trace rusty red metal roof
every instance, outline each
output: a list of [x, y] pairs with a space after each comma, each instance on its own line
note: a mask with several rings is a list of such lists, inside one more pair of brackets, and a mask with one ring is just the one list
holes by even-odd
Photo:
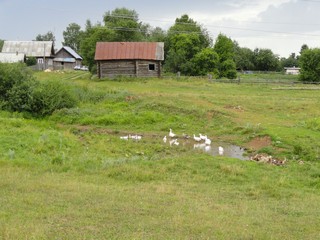
[[145, 60], [164, 60], [164, 42], [97, 42], [95, 56], [95, 60], [130, 60], [134, 59]]

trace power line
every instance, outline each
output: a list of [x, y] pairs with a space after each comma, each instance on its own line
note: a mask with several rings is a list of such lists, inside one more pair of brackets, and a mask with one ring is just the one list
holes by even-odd
[[[240, 22], [246, 23], [265, 24], [286, 25], [292, 25], [297, 26], [295, 25], [312, 26], [320, 26], [320, 24], [313, 23], [309, 23], [291, 22], [277, 22], [259, 21], [237, 21]], [[120, 18], [136, 20], [137, 18], [134, 16], [126, 15], [122, 15], [118, 14], [120, 15], [106, 15], [109, 17]], [[162, 20], [145, 18], [143, 19], [139, 19], [141, 20], [157, 22], [163, 22], [172, 23], [172, 21], [166, 20]], [[199, 23], [195, 22], [196, 23], [180, 22], [175, 21], [174, 23], [177, 24], [186, 25], [199, 26]], [[306, 0], [300, 0], [303, 1], [308, 1]], [[319, 2], [320, 4], [320, 1], [316, 1]], [[201, 24], [200, 25], [201, 27]]]
[[[148, 30], [146, 30], [138, 28], [134, 28], [118, 27], [106, 27], [109, 29], [123, 31], [127, 31], [134, 32], [132, 31], [141, 32], [148, 32]], [[172, 31], [170, 32], [177, 33], [194, 34], [202, 35], [203, 34], [202, 32], [190, 31]]]
[[[235, 27], [216, 25], [207, 25], [206, 28], [221, 28], [237, 30], [246, 31], [257, 32], [268, 33], [279, 34], [294, 35], [310, 37], [320, 37], [320, 35], [316, 34], [299, 33], [295, 32], [274, 31], [268, 30], [255, 29], [247, 28]], [[115, 27], [108, 27], [111, 29], [125, 31], [146, 31], [137, 28], [133, 28]], [[178, 33], [191, 33], [202, 34], [201, 32], [189, 31], [171, 31], [169, 32]], [[187, 24], [188, 26], [188, 22], [183, 24]]]
[[[248, 28], [234, 27], [218, 25], [203, 25], [207, 28], [220, 28], [237, 30], [246, 31], [257, 32], [268, 33], [277, 34], [294, 35], [303, 36], [316, 37], [320, 37], [320, 35], [318, 34], [314, 34], [298, 33], [294, 32], [274, 31], [268, 30], [254, 29]], [[129, 31], [141, 31], [141, 30], [134, 28], [113, 27], [114, 30]], [[108, 16], [117, 18], [132, 19], [133, 19], [133, 16], [123, 15], [108, 15]], [[201, 32], [187, 31], [172, 31], [170, 32], [177, 33], [189, 33], [202, 34]], [[187, 25], [198, 26], [200, 26], [196, 24], [198, 23], [174, 22], [177, 24]], [[156, 21], [165, 22], [167, 21], [161, 20], [154, 20]]]

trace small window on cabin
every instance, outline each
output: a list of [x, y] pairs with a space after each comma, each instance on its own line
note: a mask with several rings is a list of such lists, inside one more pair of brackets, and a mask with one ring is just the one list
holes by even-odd
[[155, 64], [149, 64], [149, 69], [150, 71], [154, 71], [155, 69]]
[[39, 58], [38, 60], [38, 64], [43, 64], [43, 62], [44, 62], [42, 58]]

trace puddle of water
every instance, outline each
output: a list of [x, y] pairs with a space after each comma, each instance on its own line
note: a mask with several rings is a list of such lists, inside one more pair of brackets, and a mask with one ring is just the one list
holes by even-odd
[[[223, 156], [240, 159], [241, 160], [249, 160], [249, 157], [245, 156], [246, 153], [244, 148], [231, 144], [223, 142], [218, 142], [212, 141], [210, 145], [206, 145], [206, 144], [202, 142], [200, 143], [195, 142], [191, 140], [180, 139], [174, 140], [176, 139], [170, 139], [164, 144], [167, 144], [171, 146], [171, 147], [182, 146], [195, 150], [199, 150], [213, 156]], [[178, 142], [179, 144], [175, 143]]]
[[[199, 144], [194, 144], [194, 149], [199, 149], [213, 156], [223, 156], [240, 159], [241, 160], [249, 160], [249, 157], [243, 155], [246, 153], [244, 149], [238, 146], [226, 143], [221, 143], [213, 142], [215, 143], [211, 143], [211, 145]], [[223, 147], [223, 151], [219, 151], [219, 147]]]
[[[160, 140], [165, 144], [170, 146], [171, 147], [183, 147], [196, 151], [201, 151], [213, 156], [222, 156], [240, 159], [241, 160], [249, 160], [249, 156], [245, 156], [246, 153], [244, 148], [231, 144], [223, 142], [217, 142], [212, 140], [210, 145], [205, 144], [203, 141], [199, 143], [195, 141], [192, 139], [187, 139], [168, 138], [164, 139]], [[120, 136], [121, 139], [126, 140], [130, 140], [139, 141], [142, 139], [148, 139], [147, 135], [142, 137], [138, 135], [128, 135], [126, 136]], [[140, 137], [135, 137], [138, 136]]]

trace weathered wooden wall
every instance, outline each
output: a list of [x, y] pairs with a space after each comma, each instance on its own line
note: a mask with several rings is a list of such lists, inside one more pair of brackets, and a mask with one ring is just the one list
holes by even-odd
[[67, 52], [63, 50], [60, 50], [55, 56], [55, 58], [72, 58], [74, 57]]
[[55, 59], [66, 59], [71, 58], [69, 59], [74, 59], [75, 62], [59, 61], [54, 61], [54, 67], [53, 65], [54, 70], [61, 70], [68, 69], [72, 69], [76, 66], [81, 66], [82, 62], [81, 60], [75, 59], [74, 58], [70, 53], [64, 50], [61, 50], [63, 51], [59, 51], [55, 56]]
[[[111, 61], [98, 61], [97, 65], [97, 69], [99, 78], [109, 77], [112, 78], [116, 76], [142, 77], [160, 77], [161, 75], [161, 62], [159, 61], [134, 60], [133, 60], [115, 60]], [[154, 66], [154, 70], [149, 70], [149, 64], [153, 64]]]
[[74, 68], [76, 65], [76, 63], [72, 63], [64, 62], [62, 65], [62, 62], [54, 62], [53, 69], [54, 70], [65, 70], [69, 69], [70, 70], [74, 69]]
[[[137, 76], [142, 77], [160, 77], [161, 75], [161, 65], [160, 61], [153, 61], [139, 60], [141, 61], [137, 61]], [[154, 65], [154, 70], [149, 70], [149, 65], [152, 64]]]

